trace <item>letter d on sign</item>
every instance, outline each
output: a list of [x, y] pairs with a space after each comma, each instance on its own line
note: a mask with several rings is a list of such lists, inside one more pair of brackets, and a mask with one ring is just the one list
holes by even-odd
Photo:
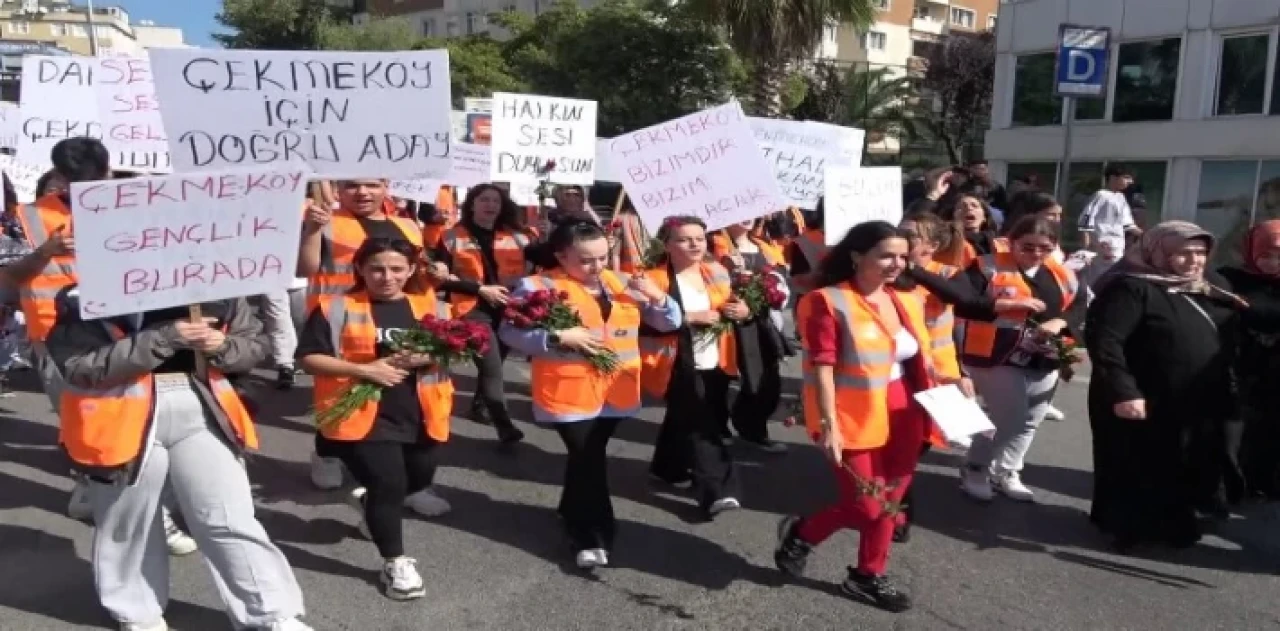
[[[1082, 82], [1091, 78], [1096, 70], [1097, 63], [1092, 56], [1082, 51], [1076, 50], [1067, 50], [1067, 81]], [[1079, 63], [1083, 61], [1083, 66]]]

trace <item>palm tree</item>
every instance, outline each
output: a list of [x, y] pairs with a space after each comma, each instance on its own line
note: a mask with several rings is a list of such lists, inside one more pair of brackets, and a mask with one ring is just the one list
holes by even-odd
[[812, 120], [856, 127], [865, 130], [864, 153], [867, 144], [889, 137], [905, 142], [919, 138], [921, 117], [916, 115], [918, 96], [916, 82], [911, 77], [897, 75], [889, 68], [868, 69], [864, 67], [842, 68], [835, 64], [825, 63], [815, 66], [806, 79], [807, 87], [804, 100], [789, 114], [799, 120]]
[[780, 94], [788, 66], [794, 62], [810, 60], [828, 25], [850, 23], [858, 30], [863, 30], [875, 21], [876, 10], [870, 0], [685, 0], [685, 8], [708, 22], [722, 26], [727, 30], [731, 45], [752, 68], [750, 95], [754, 113], [762, 116], [777, 117], [781, 112]]

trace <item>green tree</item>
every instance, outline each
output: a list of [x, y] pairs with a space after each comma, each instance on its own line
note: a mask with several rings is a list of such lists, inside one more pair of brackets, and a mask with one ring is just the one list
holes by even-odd
[[876, 10], [870, 0], [686, 0], [683, 7], [692, 15], [700, 17], [708, 23], [721, 26], [727, 30], [732, 46], [752, 68], [750, 91], [752, 108], [757, 115], [776, 117], [781, 114], [781, 95], [789, 66], [796, 62], [811, 60], [827, 26], [850, 23], [860, 31], [874, 22]]
[[319, 28], [319, 48], [326, 50], [378, 51], [413, 50], [421, 45], [423, 38], [408, 20], [397, 18], [371, 20], [362, 24], [345, 24], [334, 22], [323, 23]]
[[329, 25], [349, 19], [349, 14], [339, 12], [324, 0], [224, 0], [223, 9], [216, 17], [217, 21], [232, 32], [214, 34], [213, 38], [227, 48], [240, 49], [285, 50], [313, 50], [321, 48], [322, 31]]
[[448, 49], [450, 57], [450, 72], [455, 103], [459, 108], [464, 97], [489, 97], [495, 92], [527, 92], [530, 85], [514, 74], [503, 54], [503, 45], [487, 36], [468, 36], [463, 38], [443, 39], [430, 38], [422, 40], [417, 44], [416, 49]]
[[989, 32], [973, 36], [954, 34], [947, 38], [942, 45], [934, 47], [927, 58], [927, 67], [921, 87], [932, 107], [926, 119], [931, 133], [943, 142], [952, 164], [961, 164], [967, 156], [961, 154], [974, 152], [975, 145], [980, 144], [982, 130], [986, 128], [992, 101], [996, 56], [994, 35]]
[[807, 78], [807, 87], [804, 100], [791, 112], [791, 116], [800, 120], [813, 120], [855, 127], [865, 130], [864, 145], [891, 137], [905, 143], [917, 139], [922, 130], [916, 83], [911, 77], [895, 75], [891, 68], [868, 69], [864, 67], [844, 68], [834, 63], [816, 64]]

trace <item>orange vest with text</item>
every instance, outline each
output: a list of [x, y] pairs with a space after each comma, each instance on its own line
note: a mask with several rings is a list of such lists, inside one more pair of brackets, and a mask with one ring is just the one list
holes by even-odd
[[[654, 397], [665, 397], [678, 352], [678, 331], [666, 335], [655, 337], [646, 336], [641, 341], [640, 347], [643, 364], [642, 384], [645, 392]], [[729, 272], [718, 263], [700, 263], [700, 269], [710, 300], [710, 310], [717, 311], [732, 298], [732, 285]], [[728, 375], [736, 376], [738, 372], [736, 338], [734, 330], [730, 328], [718, 337], [719, 358], [718, 367]], [[672, 281], [665, 265], [655, 269], [646, 271], [645, 275], [662, 291], [669, 294]], [[695, 346], [699, 343], [697, 329], [693, 333]]]
[[641, 409], [641, 357], [638, 343], [643, 307], [647, 300], [627, 288], [627, 278], [610, 270], [601, 273], [601, 285], [608, 294], [612, 305], [608, 320], [604, 319], [597, 299], [579, 282], [558, 269], [524, 279], [523, 286], [533, 291], [544, 289], [568, 295], [567, 303], [577, 312], [585, 327], [605, 343], [618, 357], [618, 368], [610, 374], [602, 374], [582, 355], [574, 351], [558, 351], [533, 357], [531, 361], [531, 388], [535, 419], [542, 421], [576, 421], [599, 417], [624, 418], [633, 416]]
[[[20, 305], [24, 314], [29, 337], [34, 342], [44, 342], [57, 319], [56, 298], [59, 292], [78, 282], [73, 255], [55, 256], [34, 276], [22, 284], [19, 290]], [[36, 248], [47, 241], [60, 228], [70, 234], [72, 229], [71, 211], [56, 193], [42, 197], [33, 204], [22, 205], [19, 210], [18, 218], [30, 246]]]
[[[59, 413], [60, 419], [59, 442], [73, 462], [90, 468], [110, 469], [123, 467], [139, 459], [149, 445], [154, 408], [154, 374], [148, 373], [129, 382], [109, 387], [81, 388], [66, 383], [61, 393]], [[251, 416], [231, 384], [222, 373], [209, 366], [207, 370], [207, 382], [220, 407], [230, 422], [230, 428], [223, 428], [231, 441], [243, 448], [258, 449], [258, 437]], [[104, 321], [113, 338], [118, 341], [127, 338], [126, 333], [114, 324]]]
[[[340, 209], [333, 213], [332, 220], [323, 228], [327, 247], [322, 249], [322, 258], [319, 271], [308, 279], [308, 310], [314, 308], [323, 297], [344, 296], [355, 284], [354, 256], [368, 236], [356, 217], [347, 210]], [[420, 249], [423, 245], [421, 231], [413, 221], [388, 214], [386, 221], [394, 222], [406, 240]]]
[[[1029, 310], [998, 312], [995, 321], [967, 320], [965, 324], [964, 341], [961, 355], [969, 363], [980, 366], [999, 364], [1017, 347], [1028, 319], [1032, 314]], [[1014, 255], [1006, 252], [979, 257], [975, 263], [988, 280], [987, 295], [995, 299], [1010, 299], [1035, 298], [1032, 289], [1017, 265]], [[1062, 295], [1062, 312], [1066, 313], [1073, 302], [1078, 291], [1078, 282], [1073, 272], [1051, 258], [1046, 258], [1042, 265], [1054, 278]]]
[[[798, 328], [804, 332], [817, 304], [825, 305], [837, 323], [839, 350], [834, 372], [836, 418], [832, 420], [839, 430], [846, 450], [864, 450], [882, 447], [888, 442], [890, 427], [888, 396], [896, 344], [875, 308], [847, 283], [814, 290], [799, 301], [797, 315]], [[929, 349], [931, 344], [922, 301], [914, 293], [888, 290], [895, 299], [903, 325], [915, 338], [922, 349]], [[821, 416], [816, 368], [808, 359], [809, 341], [802, 332], [802, 341], [806, 350], [803, 366], [802, 404], [807, 429], [814, 434], [821, 433]], [[919, 390], [933, 388], [939, 380], [932, 354], [923, 351], [915, 360], [924, 362], [928, 377], [926, 384], [916, 384]], [[936, 426], [931, 433], [930, 442], [942, 441]]]
[[[344, 296], [337, 296], [321, 301], [319, 306], [331, 329], [337, 357], [357, 365], [376, 361], [377, 332], [368, 295], [361, 291]], [[427, 436], [438, 442], [445, 442], [449, 436], [454, 388], [447, 369], [437, 365], [415, 370], [418, 396]], [[372, 431], [377, 417], [378, 401], [371, 401], [345, 419], [320, 431], [327, 438], [337, 441], [361, 441]], [[349, 377], [316, 376], [314, 380], [313, 401], [317, 409], [327, 406], [353, 382]], [[438, 300], [433, 292], [407, 295], [416, 322], [428, 314], [444, 320], [452, 317], [447, 303]]]
[[[472, 281], [483, 285], [485, 281], [483, 254], [479, 245], [464, 225], [458, 224], [447, 230], [442, 238], [442, 242], [452, 258], [452, 273], [461, 280]], [[527, 273], [527, 266], [523, 250], [531, 243], [529, 237], [524, 233], [500, 229], [495, 232], [493, 246], [498, 278], [496, 283], [511, 290]], [[478, 303], [479, 297], [452, 292], [450, 298], [456, 316], [461, 317], [470, 312]]]

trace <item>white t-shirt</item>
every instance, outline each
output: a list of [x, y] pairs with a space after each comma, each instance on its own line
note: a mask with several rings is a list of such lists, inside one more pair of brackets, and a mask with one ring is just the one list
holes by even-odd
[[894, 337], [895, 345], [894, 362], [891, 367], [890, 376], [890, 380], [900, 379], [903, 374], [902, 362], [915, 357], [920, 351], [920, 345], [914, 336], [904, 327], [898, 330]]
[[[716, 368], [719, 364], [719, 347], [718, 340], [709, 340], [694, 334], [694, 362], [696, 370], [710, 370]], [[705, 289], [700, 291], [690, 285], [677, 274], [676, 279], [683, 303], [683, 308], [686, 313], [691, 312], [707, 311], [711, 309], [710, 297]]]
[[1082, 232], [1094, 232], [1098, 237], [1109, 236], [1118, 236], [1123, 237], [1126, 229], [1136, 226], [1131, 209], [1123, 193], [1103, 189], [1095, 193], [1081, 214], [1077, 228]]

